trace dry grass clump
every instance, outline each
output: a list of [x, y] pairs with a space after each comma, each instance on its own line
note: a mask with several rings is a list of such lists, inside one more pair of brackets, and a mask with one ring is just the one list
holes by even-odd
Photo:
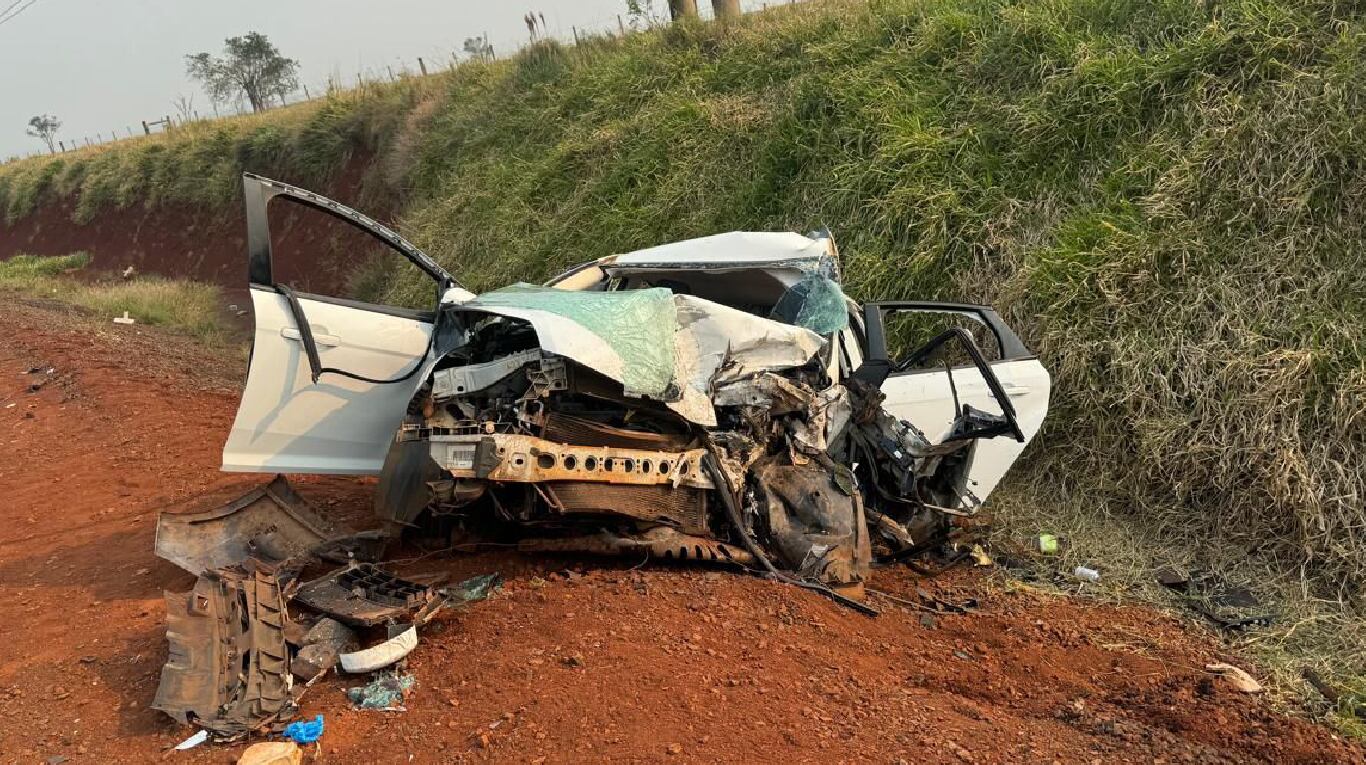
[[22, 254], [0, 262], [0, 291], [9, 290], [20, 294], [54, 300], [86, 308], [108, 318], [127, 314], [139, 323], [173, 327], [212, 345], [228, 339], [229, 330], [225, 325], [218, 287], [187, 280], [175, 280], [156, 277], [140, 277], [130, 280], [87, 281], [74, 278], [75, 274], [88, 266], [91, 259], [89, 253], [79, 252], [64, 256], [36, 256]]

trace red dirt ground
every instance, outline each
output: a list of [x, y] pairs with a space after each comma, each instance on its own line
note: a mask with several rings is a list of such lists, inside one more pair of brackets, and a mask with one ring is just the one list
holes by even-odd
[[[711, 762], [718, 761], [990, 763], [1003, 762], [1364, 762], [1366, 751], [1313, 724], [1273, 712], [1258, 698], [1237, 693], [1201, 669], [1212, 659], [1244, 663], [1168, 617], [1140, 608], [1116, 608], [1029, 590], [998, 576], [961, 572], [930, 583], [899, 567], [877, 571], [875, 585], [912, 598], [917, 586], [982, 601], [980, 612], [927, 619], [876, 597], [882, 616], [866, 618], [810, 593], [720, 571], [509, 554], [439, 554], [409, 564], [405, 570], [466, 575], [499, 569], [509, 580], [501, 595], [440, 617], [408, 661], [419, 682], [404, 714], [351, 711], [343, 689], [360, 682], [329, 678], [302, 698], [303, 716], [326, 715], [326, 730], [317, 760], [340, 763], [473, 762]], [[59, 309], [10, 301], [0, 326], [0, 628], [0, 763], [235, 762], [244, 744], [165, 752], [191, 732], [150, 707], [165, 654], [163, 590], [187, 591], [193, 577], [152, 555], [156, 508], [244, 480], [216, 472], [220, 447], [233, 415], [244, 356], [238, 352], [211, 352], [143, 326], [121, 327]], [[367, 515], [370, 481], [298, 478], [294, 485], [323, 509], [354, 520]]]

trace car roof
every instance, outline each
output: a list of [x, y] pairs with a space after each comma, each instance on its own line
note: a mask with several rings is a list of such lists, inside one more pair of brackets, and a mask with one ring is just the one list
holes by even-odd
[[669, 267], [721, 267], [725, 268], [786, 265], [809, 267], [835, 254], [833, 240], [826, 236], [815, 239], [793, 232], [751, 232], [737, 231], [664, 244], [603, 259], [600, 264], [607, 268], [620, 267], [648, 268]]

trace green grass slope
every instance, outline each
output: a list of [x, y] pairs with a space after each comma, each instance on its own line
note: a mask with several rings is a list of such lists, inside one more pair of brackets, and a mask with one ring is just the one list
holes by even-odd
[[[843, 248], [849, 292], [862, 299], [917, 297], [993, 302], [1017, 325], [1055, 374], [1054, 405], [1044, 434], [999, 504], [1132, 519], [1154, 539], [1255, 551], [1298, 567], [1335, 597], [1358, 598], [1366, 573], [1366, 257], [1366, 169], [1366, 7], [1348, 2], [1272, 0], [828, 0], [754, 13], [734, 25], [686, 25], [566, 48], [546, 43], [507, 61], [463, 65], [451, 73], [345, 94], [254, 118], [195, 126], [168, 138], [0, 167], [0, 207], [11, 221], [51, 199], [70, 198], [78, 219], [110, 207], [178, 201], [234, 204], [237, 171], [249, 169], [315, 185], [355, 150], [378, 152], [372, 187], [407, 199], [402, 229], [475, 289], [546, 276], [574, 262], [646, 245], [733, 229], [831, 229]], [[401, 282], [387, 286], [392, 300], [426, 300], [425, 288]]]
[[[136, 207], [172, 206], [240, 206], [241, 172], [248, 170], [313, 188], [324, 186], [354, 153], [381, 154], [391, 151], [399, 141], [406, 116], [433, 91], [445, 85], [439, 78], [405, 77], [393, 83], [374, 84], [259, 114], [189, 123], [158, 134], [0, 165], [0, 228], [32, 214], [40, 205], [64, 199], [71, 205], [73, 222], [86, 224], [101, 212]], [[364, 186], [369, 197], [396, 192], [392, 177], [377, 164]]]

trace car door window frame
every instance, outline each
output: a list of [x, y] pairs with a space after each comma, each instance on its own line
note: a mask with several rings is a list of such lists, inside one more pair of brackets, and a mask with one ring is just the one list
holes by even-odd
[[863, 319], [865, 362], [872, 361], [890, 368], [887, 376], [897, 376], [942, 371], [938, 368], [900, 370], [895, 368], [898, 360], [889, 359], [886, 346], [885, 315], [890, 312], [917, 312], [958, 314], [968, 316], [979, 321], [990, 330], [997, 343], [999, 352], [997, 359], [985, 363], [992, 365], [1016, 361], [1037, 359], [1036, 355], [1024, 345], [1018, 336], [1004, 321], [994, 309], [980, 305], [931, 301], [882, 301], [864, 304]]
[[890, 377], [949, 371], [944, 368], [934, 369], [898, 370], [897, 363], [888, 358], [884, 320], [886, 312], [936, 312], [969, 315], [982, 321], [994, 334], [1000, 347], [1000, 358], [992, 362], [986, 361], [970, 334], [961, 328], [954, 328], [938, 335], [922, 346], [939, 345], [957, 336], [963, 343], [974, 364], [955, 367], [960, 369], [972, 366], [978, 370], [992, 397], [996, 401], [1007, 421], [1012, 435], [1019, 442], [1025, 441], [1014, 407], [995, 372], [991, 369], [992, 365], [1036, 358], [994, 310], [986, 306], [928, 301], [889, 301], [864, 304], [865, 361], [854, 376], [879, 388]]
[[[251, 287], [272, 291], [283, 296], [299, 333], [299, 338], [309, 363], [312, 380], [315, 384], [322, 374], [332, 373], [373, 384], [391, 384], [405, 382], [423, 366], [421, 358], [404, 376], [383, 380], [370, 378], [345, 370], [323, 366], [311, 328], [299, 297], [433, 324], [423, 359], [430, 354], [440, 329], [437, 325], [441, 298], [449, 288], [460, 286], [453, 277], [428, 256], [388, 227], [340, 203], [309, 191], [250, 173], [243, 173], [243, 184], [248, 233], [249, 281]], [[270, 232], [269, 203], [277, 197], [317, 210], [369, 235], [404, 257], [434, 280], [435, 292], [433, 309], [426, 311], [298, 292], [273, 280], [273, 245]]]
[[273, 245], [270, 232], [269, 203], [277, 197], [283, 197], [294, 203], [319, 211], [371, 236], [418, 267], [435, 282], [435, 299], [432, 310], [412, 309], [311, 293], [297, 292], [300, 297], [429, 322], [434, 320], [441, 298], [449, 288], [460, 286], [453, 276], [420, 250], [387, 226], [353, 209], [313, 192], [250, 173], [243, 173], [249, 262], [248, 275], [250, 286], [280, 291], [273, 275]]

